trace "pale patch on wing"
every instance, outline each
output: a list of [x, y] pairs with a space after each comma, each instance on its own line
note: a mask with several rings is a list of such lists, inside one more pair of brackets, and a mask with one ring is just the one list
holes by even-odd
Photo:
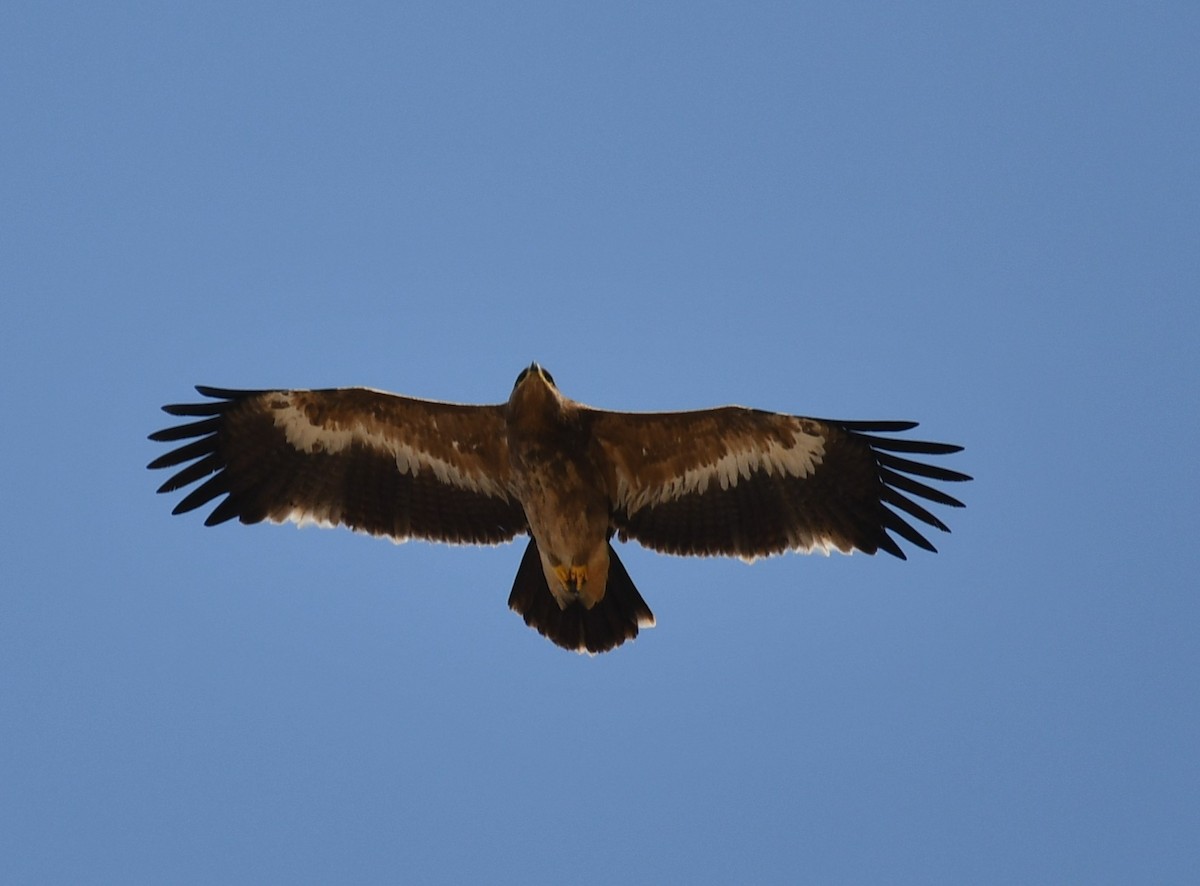
[[[271, 398], [266, 404], [275, 425], [283, 432], [288, 443], [300, 451], [310, 454], [337, 454], [356, 444], [387, 453], [393, 458], [399, 471], [416, 477], [421, 471], [429, 471], [440, 483], [498, 498], [509, 498], [509, 492], [504, 486], [481, 470], [470, 470], [439, 457], [425, 449], [418, 448], [400, 439], [389, 426], [363, 419], [345, 427], [333, 427], [313, 423], [304, 410], [296, 405], [291, 395], [283, 394]], [[338, 521], [322, 515], [308, 518], [314, 522], [329, 520], [332, 524]], [[453, 451], [458, 456], [458, 445], [454, 442]]]
[[803, 555], [819, 554], [828, 557], [835, 552], [846, 555], [852, 555], [856, 549], [851, 546], [841, 546], [825, 535], [815, 535], [808, 532], [789, 530], [787, 534], [787, 543], [778, 547], [753, 554], [736, 554], [735, 558], [746, 564], [754, 564], [757, 560], [788, 552]]
[[[332, 513], [328, 508], [322, 513], [310, 508], [297, 507], [285, 512], [273, 512], [268, 518], [271, 522], [282, 523], [290, 522], [301, 528], [311, 526], [323, 529], [337, 528], [340, 524], [340, 514]], [[400, 539], [393, 539], [398, 543], [407, 541], [407, 537]]]
[[[346, 522], [340, 509], [329, 507], [318, 509], [302, 507], [295, 507], [286, 511], [280, 510], [269, 513], [266, 519], [271, 523], [280, 524], [290, 523], [301, 529], [312, 527], [319, 529], [336, 529], [340, 527], [350, 528], [353, 532], [385, 538], [397, 545], [404, 544], [417, 536], [411, 535], [398, 535], [390, 533], [375, 533], [370, 530], [351, 526]], [[478, 546], [497, 547], [508, 540], [491, 542], [478, 540], [472, 540], [470, 544]]]
[[823, 460], [825, 452], [824, 437], [818, 432], [811, 432], [798, 425], [791, 429], [792, 441], [789, 446], [774, 439], [760, 440], [740, 435], [728, 445], [727, 451], [715, 459], [688, 468], [656, 484], [644, 484], [623, 470], [617, 471], [617, 491], [619, 500], [630, 515], [645, 507], [675, 500], [687, 495], [705, 493], [714, 482], [722, 491], [736, 486], [742, 480], [748, 480], [755, 472], [762, 472], [769, 476], [804, 478], [813, 474]]
[[[788, 544], [777, 551], [772, 551], [762, 556], [788, 551], [800, 554], [810, 554], [817, 553], [828, 557], [835, 551], [848, 555], [854, 553], [855, 548], [839, 546], [828, 537], [811, 535], [812, 534], [788, 531]], [[747, 563], [753, 563], [760, 555], [742, 555], [738, 558]]]
[[[727, 557], [747, 565], [753, 565], [761, 560], [786, 553], [793, 553], [799, 555], [821, 554], [827, 557], [835, 550], [839, 550], [828, 542], [813, 542], [807, 539], [802, 541], [798, 538], [787, 546], [779, 549], [759, 554], [736, 554], [728, 555], [721, 553], [706, 554], [701, 556], [716, 557]], [[853, 551], [841, 551], [848, 554]]]

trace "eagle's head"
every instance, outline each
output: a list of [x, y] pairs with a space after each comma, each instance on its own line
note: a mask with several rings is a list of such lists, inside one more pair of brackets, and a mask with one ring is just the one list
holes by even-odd
[[508, 407], [511, 415], [518, 421], [526, 422], [535, 421], [535, 416], [540, 416], [536, 421], [544, 421], [553, 416], [560, 416], [570, 402], [558, 390], [551, 375], [535, 362], [518, 375], [509, 398]]
[[553, 389], [557, 390], [554, 380], [551, 374], [540, 366], [536, 362], [532, 362], [529, 367], [522, 370], [519, 374], [514, 384], [514, 390], [521, 386], [523, 382], [527, 384], [531, 382], [539, 381]]

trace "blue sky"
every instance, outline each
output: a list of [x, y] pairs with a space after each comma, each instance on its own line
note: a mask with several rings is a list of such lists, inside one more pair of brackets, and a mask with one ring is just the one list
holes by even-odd
[[[1200, 251], [1200, 14], [1194, 4], [786, 4], [782, 3], [10, 4], [0, 14], [0, 389], [6, 418], [0, 448], [0, 880], [43, 883], [382, 882], [1187, 882], [1200, 864], [1200, 660], [1195, 523]], [[527, 629], [504, 605], [522, 546], [459, 549], [276, 526], [202, 528], [199, 516], [175, 518], [145, 464], [161, 450], [145, 438], [195, 383], [255, 387], [369, 385], [430, 398], [496, 403], [535, 358], [573, 398], [614, 409], [687, 409], [732, 402], [805, 415], [921, 420], [923, 435], [967, 446], [947, 463], [976, 476], [935, 557], [783, 557], [754, 563], [666, 558], [626, 545], [621, 554], [659, 624], [614, 654], [589, 659], [560, 651]]]

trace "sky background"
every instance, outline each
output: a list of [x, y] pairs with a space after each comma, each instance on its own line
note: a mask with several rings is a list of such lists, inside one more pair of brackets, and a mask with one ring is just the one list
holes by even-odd
[[[150, 4], [5, 3], [0, 14], [0, 501], [0, 881], [33, 883], [576, 882], [1186, 883], [1200, 872], [1200, 624], [1197, 442], [1200, 438], [1200, 8], [1193, 3], [435, 3]], [[505, 602], [524, 545], [456, 549], [284, 525], [203, 527], [200, 515], [174, 517], [145, 464], [164, 450], [145, 435], [171, 422], [157, 407], [194, 398], [190, 386], [301, 387], [368, 385], [429, 398], [498, 403], [535, 358], [573, 398], [610, 409], [684, 409], [734, 403], [811, 416], [921, 420], [920, 435], [967, 446], [946, 465], [973, 474], [937, 555], [779, 557], [752, 565], [620, 551], [659, 624], [613, 654], [591, 658], [561, 651], [525, 627]]]

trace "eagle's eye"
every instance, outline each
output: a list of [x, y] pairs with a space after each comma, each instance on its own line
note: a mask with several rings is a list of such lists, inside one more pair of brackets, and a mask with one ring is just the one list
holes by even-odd
[[530, 370], [527, 368], [521, 371], [518, 375], [514, 383], [514, 388], [520, 384], [528, 374]]
[[540, 369], [541, 373], [547, 382], [551, 385], [556, 387], [556, 384], [552, 375], [548, 371], [544, 369]]

